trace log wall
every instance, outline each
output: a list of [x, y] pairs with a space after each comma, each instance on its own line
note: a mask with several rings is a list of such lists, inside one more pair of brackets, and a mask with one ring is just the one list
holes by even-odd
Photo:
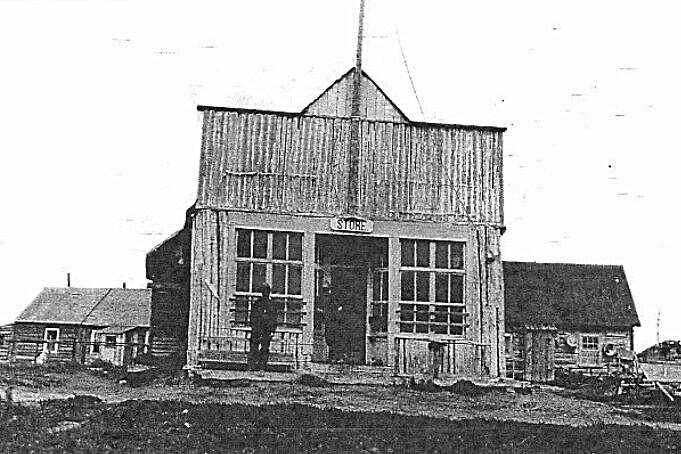
[[[617, 366], [617, 358], [613, 356], [606, 356], [603, 352], [603, 347], [607, 344], [611, 344], [628, 349], [631, 347], [631, 334], [629, 329], [601, 329], [603, 330], [593, 329], [595, 330], [581, 331], [575, 330], [559, 332], [556, 347], [556, 352], [555, 356], [556, 368], [595, 374], [610, 370]], [[580, 361], [581, 340], [576, 347], [570, 347], [566, 342], [567, 337], [571, 334], [577, 336], [578, 340], [582, 334], [595, 335], [599, 336], [599, 350], [597, 356], [598, 360], [596, 365], [586, 365]]]
[[[549, 334], [556, 339], [554, 351], [548, 353], [552, 358], [556, 369], [589, 374], [597, 374], [610, 372], [618, 368], [618, 360], [616, 356], [608, 356], [604, 354], [603, 347], [608, 344], [627, 349], [631, 348], [631, 330], [626, 328], [618, 329], [607, 329], [603, 328], [585, 331], [575, 330], [564, 330]], [[507, 370], [509, 378], [544, 381], [549, 381], [553, 379], [551, 375], [539, 377], [535, 377], [532, 369], [533, 361], [530, 357], [533, 353], [532, 336], [523, 329], [511, 331], [508, 335], [508, 343], [510, 347], [506, 353]], [[596, 354], [597, 359], [596, 364], [586, 364], [580, 360], [581, 338], [582, 334], [599, 336], [599, 348]], [[566, 341], [569, 336], [575, 336], [578, 344], [573, 348]]]
[[187, 284], [181, 285], [175, 285], [160, 283], [152, 286], [151, 335], [151, 353], [155, 356], [168, 356], [186, 353], [187, 344], [187, 333], [189, 314], [189, 289]]
[[57, 352], [49, 353], [48, 358], [49, 361], [71, 361], [74, 357], [74, 344], [77, 340], [78, 329], [77, 325], [59, 325], [36, 323], [25, 323], [17, 322], [14, 326], [14, 344], [11, 355], [13, 360], [34, 360], [43, 349], [45, 330], [47, 328], [59, 328], [59, 339]]

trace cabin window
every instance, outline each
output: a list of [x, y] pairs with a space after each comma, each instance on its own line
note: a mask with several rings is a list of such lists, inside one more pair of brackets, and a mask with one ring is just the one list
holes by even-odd
[[579, 362], [581, 366], [589, 367], [592, 366], [598, 366], [600, 358], [599, 341], [599, 336], [585, 334], [587, 335], [581, 335], [581, 339], [579, 357]]
[[97, 343], [97, 338], [96, 331], [92, 331], [91, 333], [90, 348], [90, 353], [93, 354], [98, 354], [100, 351], [100, 346], [98, 342]]
[[49, 353], [54, 353], [58, 352], [59, 343], [58, 345], [60, 330], [59, 332], [59, 328], [46, 328], [44, 334], [44, 341], [45, 339], [43, 350]]
[[465, 327], [464, 280], [464, 242], [456, 242], [400, 239], [401, 262], [400, 277], [401, 289], [400, 318], [400, 331], [406, 333], [430, 333], [454, 335], [462, 335]]
[[116, 336], [114, 335], [107, 335], [105, 338], [105, 346], [111, 348], [116, 346]]
[[[254, 296], [259, 294], [258, 289], [259, 285], [265, 282], [270, 283], [272, 297], [284, 302], [284, 307], [279, 319], [280, 323], [299, 325], [302, 321], [302, 303], [301, 299], [302, 291], [302, 233], [241, 229], [237, 229], [236, 234], [237, 251], [236, 262], [236, 290], [237, 294]], [[237, 302], [235, 317], [236, 323], [244, 323], [248, 321], [249, 299], [239, 298]]]
[[377, 333], [382, 333], [387, 332], [388, 310], [388, 269], [375, 269], [373, 273], [372, 292], [372, 298], [371, 313], [369, 321], [372, 332]]
[[583, 335], [585, 336], [582, 336], [582, 349], [585, 350], [598, 350], [599, 344], [599, 340], [598, 336], [587, 335]]

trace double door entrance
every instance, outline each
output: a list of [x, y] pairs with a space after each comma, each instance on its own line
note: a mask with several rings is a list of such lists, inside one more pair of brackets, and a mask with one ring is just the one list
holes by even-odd
[[314, 335], [315, 339], [315, 360], [336, 363], [363, 364], [367, 363], [367, 336], [369, 328], [368, 314], [372, 314], [373, 293], [370, 288], [374, 269], [387, 265], [387, 239], [341, 235], [316, 235], [316, 262], [317, 268]]

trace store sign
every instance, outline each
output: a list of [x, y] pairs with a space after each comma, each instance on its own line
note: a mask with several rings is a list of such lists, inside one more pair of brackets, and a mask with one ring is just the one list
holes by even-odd
[[371, 221], [355, 217], [336, 217], [331, 219], [330, 224], [331, 230], [338, 231], [356, 233], [371, 233], [373, 230], [373, 221]]

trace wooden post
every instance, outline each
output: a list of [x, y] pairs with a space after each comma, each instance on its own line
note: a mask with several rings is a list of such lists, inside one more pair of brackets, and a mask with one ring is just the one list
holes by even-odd
[[400, 293], [400, 278], [399, 274], [400, 260], [400, 249], [399, 238], [396, 236], [391, 236], [388, 240], [388, 254], [389, 278], [387, 323], [388, 335], [387, 355], [388, 365], [398, 367], [398, 362], [396, 359], [397, 354], [395, 342], [396, 335], [399, 333], [399, 319], [397, 311], [399, 307]]
[[357, 214], [359, 207], [359, 172], [360, 150], [360, 129], [361, 125], [360, 120], [361, 92], [362, 64], [362, 50], [364, 11], [365, 0], [360, 0], [360, 5], [356, 59], [356, 64], [353, 75], [352, 98], [352, 113], [351, 140], [349, 154], [348, 189], [348, 198], [347, 211], [352, 214]]
[[[303, 317], [302, 350], [302, 360], [306, 367], [311, 361], [313, 353], [314, 343], [314, 325], [315, 307], [316, 303], [315, 298], [315, 234], [311, 231], [306, 231], [303, 237], [303, 262], [302, 291], [303, 301], [308, 303], [302, 308], [305, 313]], [[296, 355], [300, 346], [295, 346]]]

